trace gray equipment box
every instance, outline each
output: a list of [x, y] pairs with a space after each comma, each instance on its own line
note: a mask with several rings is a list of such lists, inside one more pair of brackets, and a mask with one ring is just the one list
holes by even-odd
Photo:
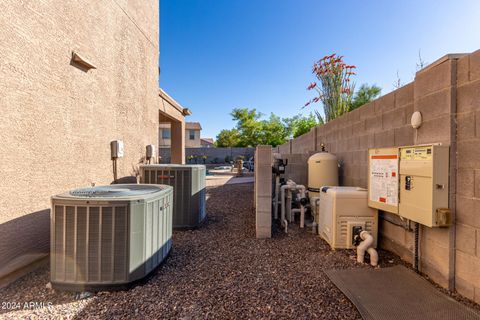
[[148, 276], [168, 255], [172, 246], [172, 230], [173, 188], [165, 185], [148, 185], [126, 184], [77, 189], [52, 197], [51, 226], [51, 282], [53, 288], [68, 291], [94, 291], [123, 289]]
[[150, 184], [163, 184], [173, 186], [174, 194], [173, 198], [174, 202], [173, 217], [173, 228], [178, 229], [185, 229], [198, 227], [206, 216], [206, 211], [205, 207], [206, 199], [206, 186], [205, 182], [206, 174], [206, 167], [203, 165], [186, 165], [164, 164], [153, 164], [140, 166], [141, 183]]

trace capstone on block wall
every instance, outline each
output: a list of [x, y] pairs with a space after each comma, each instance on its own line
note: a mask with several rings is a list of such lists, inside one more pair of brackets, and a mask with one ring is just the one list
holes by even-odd
[[[225, 163], [225, 159], [232, 161], [237, 157], [242, 156], [244, 160], [248, 160], [254, 156], [255, 152], [255, 148], [226, 147], [224, 148], [206, 147], [190, 148], [186, 147], [185, 150], [185, 154], [188, 160], [188, 156], [193, 156], [197, 157], [197, 163], [203, 163], [203, 156], [207, 157], [205, 161], [206, 164], [220, 164]], [[170, 163], [171, 159], [171, 148], [159, 148], [159, 154], [161, 157], [161, 163]], [[186, 161], [190, 163], [195, 163], [195, 160], [190, 160]]]
[[[2, 47], [0, 51], [0, 108], [2, 116], [0, 123], [0, 170], [2, 177], [0, 188], [0, 276], [5, 266], [15, 260], [49, 251], [49, 218], [50, 196], [68, 189], [96, 184], [110, 184], [113, 178], [109, 142], [118, 138], [125, 142], [125, 157], [118, 161], [118, 177], [135, 175], [135, 167], [143, 157], [146, 144], [156, 144], [158, 140], [159, 98], [158, 94], [159, 22], [159, 0], [131, 1], [122, 0], [88, 1], [72, 1], [54, 0], [49, 1], [0, 1], [0, 18], [2, 29], [0, 36]], [[71, 64], [72, 50], [89, 60], [96, 68], [85, 72]]]

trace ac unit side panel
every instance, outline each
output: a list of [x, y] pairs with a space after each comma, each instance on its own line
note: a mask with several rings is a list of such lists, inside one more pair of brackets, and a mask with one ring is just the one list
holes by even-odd
[[131, 204], [130, 227], [130, 248], [129, 271], [130, 277], [136, 278], [141, 277], [144, 272], [142, 269], [145, 259], [145, 223], [146, 218], [145, 211], [145, 202]]

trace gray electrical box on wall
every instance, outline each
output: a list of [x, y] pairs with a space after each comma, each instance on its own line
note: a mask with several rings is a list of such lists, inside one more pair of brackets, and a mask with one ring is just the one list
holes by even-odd
[[110, 146], [111, 144], [111, 157], [112, 159], [121, 158], [124, 156], [124, 144], [122, 140], [113, 140], [115, 141], [111, 141]]
[[151, 158], [155, 157], [156, 154], [155, 149], [155, 145], [151, 144], [146, 146], [146, 157], [147, 159], [151, 159]]

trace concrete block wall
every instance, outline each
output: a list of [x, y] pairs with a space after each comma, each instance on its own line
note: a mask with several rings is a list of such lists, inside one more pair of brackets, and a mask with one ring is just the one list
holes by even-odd
[[272, 146], [265, 146], [261, 145], [256, 147], [255, 158], [255, 199], [256, 221], [256, 238], [270, 238], [272, 231]]
[[[247, 160], [254, 156], [255, 148], [222, 148], [204, 147], [199, 148], [185, 148], [185, 156], [187, 157], [192, 155], [201, 157], [205, 155], [207, 156], [206, 163], [224, 163], [227, 156], [234, 159], [238, 156], [243, 156]], [[162, 158], [161, 163], [171, 163], [171, 148], [159, 148], [159, 154]], [[199, 159], [199, 163], [203, 163], [201, 159]]]
[[284, 176], [286, 180], [290, 179], [294, 181], [298, 184], [307, 186], [308, 180], [308, 168], [307, 163], [309, 156], [313, 153], [310, 151], [306, 153], [284, 154], [281, 157], [289, 162], [285, 168], [285, 172]]
[[461, 58], [457, 62], [457, 84], [456, 97], [457, 107], [457, 149], [456, 208], [456, 239], [455, 262], [455, 281], [457, 291], [480, 304], [480, 178], [480, 50]]
[[[325, 144], [327, 151], [336, 154], [341, 164], [340, 177], [341, 185], [367, 187], [368, 161], [368, 148], [384, 147], [434, 143], [440, 143], [450, 146], [450, 192], [449, 205], [456, 219], [456, 224], [449, 228], [432, 228], [420, 227], [420, 269], [434, 281], [446, 288], [455, 289], [468, 298], [480, 301], [480, 229], [480, 146], [480, 71], [480, 50], [468, 55], [448, 55], [438, 60], [417, 73], [414, 81], [333, 121], [318, 127], [307, 134], [278, 147], [278, 151], [285, 157], [289, 154], [307, 154], [321, 149], [321, 144]], [[396, 216], [388, 213], [383, 213], [380, 222], [380, 246], [396, 253], [406, 261], [413, 262], [413, 233], [400, 226], [404, 223]], [[410, 126], [411, 115], [415, 111], [421, 111], [423, 118], [423, 124], [417, 131]], [[313, 140], [312, 133], [317, 137]], [[314, 140], [315, 147], [311, 148]]]

